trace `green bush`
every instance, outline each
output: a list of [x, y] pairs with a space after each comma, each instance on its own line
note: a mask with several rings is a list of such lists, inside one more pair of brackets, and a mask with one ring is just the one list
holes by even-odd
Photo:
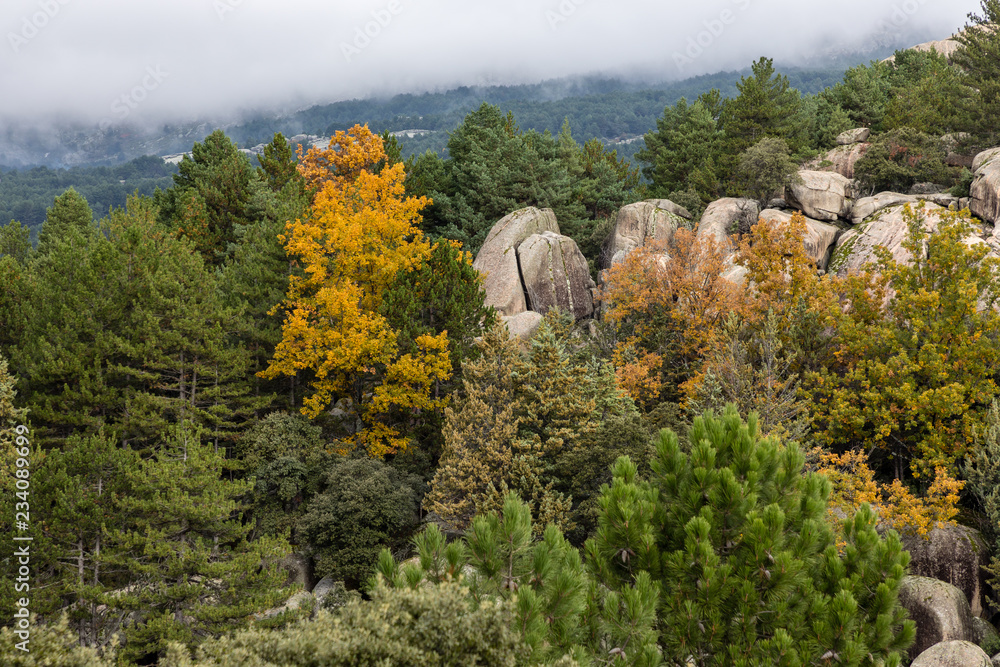
[[423, 482], [418, 477], [405, 475], [381, 461], [370, 459], [335, 459], [325, 473], [322, 490], [310, 501], [306, 512], [300, 521], [301, 534], [311, 547], [315, 558], [317, 577], [329, 576], [352, 583], [362, 582], [370, 575], [380, 549], [385, 546], [396, 548], [405, 543], [417, 522], [418, 497], [414, 488]]
[[286, 456], [293, 457], [305, 461], [323, 452], [322, 429], [312, 424], [305, 417], [281, 412], [273, 412], [255, 424], [238, 442], [235, 453], [246, 471], [254, 472], [264, 465]]
[[194, 657], [181, 645], [173, 645], [160, 667], [286, 667], [324, 665], [351, 665], [359, 667], [400, 667], [424, 665], [464, 667], [470, 665], [505, 667], [522, 664], [528, 651], [511, 626], [512, 604], [490, 602], [479, 605], [471, 602], [467, 591], [455, 583], [418, 589], [375, 589], [370, 602], [353, 601], [335, 614], [321, 610], [316, 618], [279, 630], [249, 630], [204, 643]]
[[0, 665], [7, 667], [111, 667], [115, 664], [113, 648], [107, 649], [102, 657], [94, 648], [79, 646], [79, 635], [68, 628], [68, 622], [65, 616], [61, 616], [54, 624], [38, 624], [39, 619], [35, 616], [31, 620], [30, 635], [27, 652], [18, 649], [16, 645], [24, 640], [15, 633], [13, 628], [0, 628]]
[[907, 193], [915, 183], [930, 182], [950, 187], [956, 180], [957, 172], [945, 163], [946, 155], [938, 139], [910, 128], [904, 127], [883, 134], [874, 140], [867, 152], [856, 164], [855, 173], [864, 195], [884, 191]]

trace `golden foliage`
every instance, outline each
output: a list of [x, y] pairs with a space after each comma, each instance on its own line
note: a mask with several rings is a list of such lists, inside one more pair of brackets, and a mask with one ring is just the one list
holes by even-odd
[[[435, 384], [451, 376], [447, 334], [417, 338], [418, 354], [398, 355], [397, 333], [379, 311], [384, 293], [398, 273], [417, 267], [430, 256], [430, 246], [419, 228], [419, 211], [430, 202], [426, 198], [405, 197], [403, 164], [397, 164], [376, 175], [364, 169], [383, 157], [380, 138], [376, 143], [365, 128], [354, 128], [356, 136], [335, 136], [339, 150], [309, 163], [303, 175], [321, 185], [307, 219], [287, 223], [287, 234], [280, 237], [290, 257], [297, 258], [305, 272], [290, 277], [286, 301], [271, 312], [285, 311], [284, 333], [269, 367], [260, 374], [267, 378], [308, 370], [313, 372], [312, 394], [304, 400], [303, 414], [314, 418], [339, 397], [351, 398], [355, 406], [365, 405], [361, 415], [365, 428], [350, 441], [365, 446], [373, 456], [382, 456], [405, 447], [406, 441], [388, 419], [389, 412], [403, 410], [412, 414], [441, 408], [444, 401], [429, 397]], [[328, 178], [320, 175], [321, 167], [334, 169]]]
[[817, 434], [823, 443], [836, 447], [875, 446], [888, 451], [895, 465], [895, 477], [902, 477], [907, 460], [914, 477], [931, 477], [939, 466], [954, 470], [956, 460], [965, 454], [993, 398], [1000, 393], [994, 372], [1000, 362], [1000, 353], [994, 341], [1000, 333], [1000, 316], [993, 306], [1000, 295], [1000, 261], [989, 257], [988, 245], [967, 243], [976, 228], [967, 213], [941, 212], [933, 235], [926, 232], [926, 213], [907, 207], [904, 214], [910, 230], [904, 246], [916, 260], [897, 264], [885, 249], [877, 248], [879, 278], [859, 276], [845, 288], [845, 312], [837, 323], [836, 366], [810, 377], [816, 412]]
[[327, 183], [333, 183], [336, 189], [341, 189], [353, 183], [363, 171], [371, 172], [376, 164], [385, 159], [384, 144], [380, 136], [371, 132], [367, 125], [356, 125], [347, 132], [337, 131], [327, 148], [310, 147], [304, 154], [301, 144], [297, 148], [298, 170], [305, 180], [307, 188], [314, 192], [320, 192]]
[[804, 242], [808, 229], [802, 213], [796, 213], [787, 223], [759, 222], [752, 227], [751, 233], [741, 239], [734, 261], [747, 269], [747, 293], [743, 296], [748, 302], [745, 314], [750, 321], [762, 321], [769, 311], [775, 313], [781, 321], [787, 322], [791, 308], [801, 301], [813, 311], [834, 315], [837, 309], [836, 289], [840, 282], [834, 276], [824, 279], [819, 276], [811, 259], [805, 251]]
[[831, 481], [833, 489], [828, 507], [832, 513], [838, 510], [852, 514], [865, 503], [869, 504], [884, 522], [901, 533], [906, 532], [926, 537], [931, 529], [955, 524], [954, 518], [958, 513], [959, 495], [966, 482], [951, 478], [946, 467], [938, 467], [935, 471], [935, 480], [924, 497], [917, 497], [897, 479], [888, 485], [875, 480], [873, 471], [868, 467], [866, 454], [852, 450], [841, 455], [825, 453], [820, 454], [819, 472], [826, 475]]

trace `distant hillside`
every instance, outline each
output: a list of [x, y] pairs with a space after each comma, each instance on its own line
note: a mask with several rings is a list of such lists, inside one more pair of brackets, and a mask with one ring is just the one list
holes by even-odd
[[154, 156], [147, 156], [113, 167], [77, 167], [69, 169], [53, 169], [42, 166], [24, 170], [0, 170], [0, 226], [14, 219], [31, 228], [34, 238], [55, 198], [72, 186], [86, 198], [97, 219], [107, 215], [110, 209], [124, 207], [127, 196], [137, 191], [141, 194], [150, 195], [158, 188], [165, 189], [173, 186], [172, 174], [177, 173], [177, 168]]
[[[514, 112], [522, 129], [558, 132], [565, 118], [569, 118], [575, 137], [581, 142], [596, 136], [609, 144], [636, 138], [653, 128], [664, 107], [683, 97], [692, 98], [714, 87], [726, 94], [735, 94], [735, 85], [746, 71], [735, 71], [697, 77], [678, 82], [654, 85], [601, 78], [576, 78], [519, 86], [463, 87], [445, 92], [395, 96], [389, 99], [354, 100], [316, 106], [279, 116], [262, 113], [234, 122], [204, 122], [182, 126], [164, 125], [153, 128], [115, 126], [103, 131], [78, 126], [43, 129], [15, 124], [0, 125], [0, 167], [17, 168], [44, 166], [59, 168], [79, 166], [113, 166], [144, 155], [169, 155], [182, 153], [220, 126], [242, 147], [247, 148], [270, 141], [276, 131], [290, 137], [298, 134], [324, 136], [363, 122], [378, 131], [424, 130], [423, 134], [406, 133], [401, 138], [405, 154], [444, 150], [448, 132], [458, 126], [465, 115], [485, 101]], [[850, 62], [842, 62], [824, 69], [784, 69], [793, 86], [806, 94], [813, 94], [838, 81]], [[623, 154], [631, 155], [634, 144], [622, 144]]]

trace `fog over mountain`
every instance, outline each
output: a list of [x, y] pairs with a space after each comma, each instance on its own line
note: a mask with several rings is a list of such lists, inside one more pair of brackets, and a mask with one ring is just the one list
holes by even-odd
[[349, 3], [312, 0], [179, 0], [144, 2], [117, 0], [5, 0], [0, 7], [0, 119], [10, 122], [148, 123], [230, 115], [245, 109], [297, 107], [376, 94], [415, 92], [473, 84], [524, 83], [594, 72], [655, 80], [679, 79], [725, 69], [741, 69], [763, 54], [788, 65], [886, 44], [903, 44], [945, 37], [965, 23], [967, 13], [979, 7], [975, 0], [845, 0], [833, 4], [782, 0], [720, 0], [692, 5], [644, 0], [571, 0], [460, 2], [456, 0], [364, 0]]

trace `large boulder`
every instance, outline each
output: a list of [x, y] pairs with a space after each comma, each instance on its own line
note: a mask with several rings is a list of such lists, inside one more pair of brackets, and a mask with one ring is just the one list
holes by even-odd
[[836, 139], [836, 143], [841, 146], [856, 144], [867, 141], [871, 134], [870, 128], [858, 128], [842, 132]]
[[[806, 252], [819, 270], [826, 270], [830, 250], [834, 245], [840, 232], [839, 227], [822, 222], [806, 218], [807, 233], [803, 241]], [[760, 220], [772, 224], [780, 224], [789, 222], [794, 215], [787, 212], [769, 209], [760, 213]]]
[[[948, 60], [951, 65], [953, 55], [961, 46], [957, 40], [953, 39], [946, 39], [944, 40], [939, 40], [922, 43], [909, 48], [908, 50], [927, 52], [934, 51], [943, 56]], [[892, 55], [881, 62], [895, 63], [895, 55]]]
[[553, 210], [530, 207], [513, 212], [496, 223], [487, 237], [472, 266], [485, 276], [483, 287], [485, 294], [485, 305], [495, 307], [501, 315], [510, 316], [523, 312], [527, 309], [527, 303], [518, 265], [516, 251], [523, 241], [531, 236], [548, 231], [557, 234], [561, 233]]
[[994, 148], [977, 155], [974, 161], [975, 176], [970, 189], [971, 200], [970, 204], [971, 212], [984, 221], [995, 225], [995, 235], [1000, 227], [1000, 196], [1000, 148]]
[[841, 218], [850, 218], [854, 186], [853, 181], [838, 173], [805, 170], [799, 172], [800, 182], [790, 185], [786, 190], [786, 200], [791, 207], [800, 209], [808, 217], [823, 221], [835, 221]]
[[992, 667], [993, 664], [988, 654], [975, 644], [968, 641], [946, 641], [929, 648], [921, 654], [911, 663], [911, 667]]
[[855, 168], [857, 163], [867, 152], [871, 145], [870, 143], [853, 143], [835, 147], [823, 155], [814, 159], [807, 164], [808, 170], [815, 171], [835, 172], [849, 179], [853, 179], [855, 175]]
[[517, 248], [517, 256], [531, 311], [543, 314], [556, 307], [571, 314], [578, 320], [591, 316], [594, 311], [592, 290], [596, 286], [590, 275], [587, 261], [573, 240], [550, 231], [528, 237]]
[[[828, 270], [842, 276], [861, 269], [864, 265], [875, 259], [874, 249], [877, 245], [886, 248], [897, 263], [909, 263], [912, 259], [909, 251], [902, 246], [908, 235], [908, 226], [904, 214], [905, 206], [896, 206], [883, 210], [841, 235], [830, 259]], [[925, 202], [923, 206], [924, 229], [930, 232], [936, 231], [940, 216], [946, 210], [934, 204]]]
[[304, 590], [309, 590], [315, 585], [314, 573], [311, 559], [303, 554], [292, 553], [287, 555], [279, 561], [280, 566], [286, 571], [287, 575], [285, 586], [298, 585], [302, 586]]
[[606, 255], [611, 259], [605, 263], [609, 266], [621, 262], [628, 253], [651, 240], [669, 242], [677, 228], [686, 220], [691, 220], [691, 215], [687, 210], [668, 200], [647, 200], [625, 206], [618, 211], [614, 233]]
[[505, 316], [501, 318], [507, 327], [511, 337], [523, 340], [530, 340], [539, 329], [544, 318], [542, 314], [532, 311], [526, 311], [513, 316]]
[[697, 228], [697, 238], [713, 237], [720, 248], [730, 249], [729, 234], [735, 230], [741, 220], [752, 225], [757, 221], [759, 214], [759, 205], [754, 200], [731, 198], [724, 198], [715, 201], [708, 205], [702, 216]]
[[973, 168], [975, 153], [975, 149], [969, 148], [968, 144], [971, 137], [970, 133], [960, 132], [943, 135], [941, 138], [941, 145], [946, 154], [946, 164], [955, 167], [963, 167], [969, 169]]
[[988, 162], [990, 162], [1000, 156], [1000, 147], [992, 147], [994, 148], [987, 149], [979, 153], [973, 158], [972, 171], [975, 172]]
[[854, 202], [852, 213], [852, 221], [855, 225], [860, 224], [867, 218], [877, 212], [886, 208], [903, 205], [908, 203], [914, 205], [919, 202], [919, 198], [913, 195], [902, 194], [893, 192], [883, 192], [872, 196], [859, 199]]
[[993, 624], [981, 618], [974, 616], [973, 618], [974, 642], [988, 652], [996, 651], [1000, 644], [1000, 634]]
[[930, 647], [942, 642], [954, 640], [974, 641], [976, 635], [972, 619], [972, 613], [965, 595], [955, 586], [932, 578], [917, 576], [905, 576], [901, 581], [899, 591], [899, 603], [905, 608], [916, 625], [916, 639], [909, 651], [911, 658], [919, 655]]
[[983, 567], [989, 564], [989, 548], [978, 530], [964, 526], [957, 525], [932, 529], [926, 538], [918, 535], [907, 535], [903, 537], [903, 546], [911, 553], [910, 574], [934, 578], [952, 584], [964, 593], [970, 605], [971, 613], [975, 616], [983, 617], [986, 579]]

